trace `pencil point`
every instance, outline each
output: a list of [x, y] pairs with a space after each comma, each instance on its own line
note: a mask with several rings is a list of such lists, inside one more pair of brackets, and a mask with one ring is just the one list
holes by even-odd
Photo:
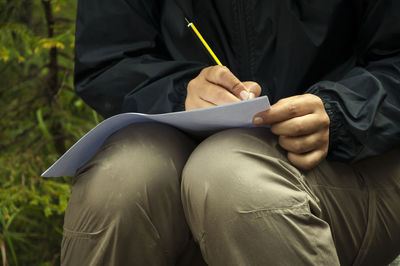
[[185, 16], [185, 21], [188, 23], [186, 24], [190, 24], [190, 22]]

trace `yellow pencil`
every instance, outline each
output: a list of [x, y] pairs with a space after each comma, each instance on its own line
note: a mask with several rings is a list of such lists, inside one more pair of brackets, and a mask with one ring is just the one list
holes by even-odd
[[195, 25], [186, 18], [185, 19], [188, 24], [187, 26], [191, 28], [200, 40], [204, 46], [210, 54], [214, 60], [218, 65], [222, 66], [221, 62], [220, 61], [210, 47], [200, 33], [197, 29]]

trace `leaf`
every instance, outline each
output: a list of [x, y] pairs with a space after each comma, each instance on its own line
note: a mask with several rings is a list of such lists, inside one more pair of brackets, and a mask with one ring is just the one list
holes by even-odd
[[41, 130], [43, 134], [46, 138], [51, 139], [51, 135], [48, 130], [46, 125], [45, 124], [43, 120], [42, 112], [40, 108], [36, 111], [36, 116], [39, 127]]
[[50, 207], [48, 206], [46, 206], [44, 210], [44, 213], [46, 217], [48, 217], [52, 215], [52, 211]]

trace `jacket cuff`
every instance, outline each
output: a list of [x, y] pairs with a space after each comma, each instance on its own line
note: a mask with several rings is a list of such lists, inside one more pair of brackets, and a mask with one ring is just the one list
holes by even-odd
[[177, 96], [177, 100], [175, 103], [175, 107], [174, 105], [173, 110], [174, 112], [185, 111], [185, 102], [187, 94], [187, 87], [190, 80], [186, 80], [182, 82], [179, 87], [176, 91]]
[[328, 157], [331, 153], [332, 149], [338, 145], [341, 138], [340, 136], [345, 134], [345, 131], [343, 121], [343, 116], [341, 115], [336, 107], [330, 103], [331, 99], [326, 95], [322, 95], [314, 94], [321, 98], [322, 101], [324, 105], [326, 112], [328, 115], [330, 119], [329, 134], [329, 153]]
[[185, 104], [187, 93], [187, 87], [189, 83], [193, 78], [191, 74], [189, 77], [185, 77], [181, 79], [177, 82], [176, 83], [174, 87], [173, 92], [168, 95], [168, 99], [172, 105], [172, 111], [174, 112], [185, 111]]
[[182, 77], [178, 80], [177, 80], [172, 93], [168, 95], [169, 101], [173, 104], [172, 108], [173, 112], [185, 111], [185, 104], [187, 93], [187, 89], [189, 82], [197, 76], [203, 68], [204, 67], [199, 67], [190, 72]]
[[343, 155], [348, 152], [343, 151], [343, 140], [347, 140], [349, 138], [344, 121], [345, 121], [344, 116], [340, 112], [337, 105], [333, 103], [338, 102], [330, 95], [318, 89], [319, 86], [313, 86], [305, 93], [310, 93], [315, 95], [319, 97], [322, 101], [327, 114], [330, 120], [329, 133], [329, 145], [327, 158], [328, 160], [343, 161], [348, 161], [349, 157], [349, 154]]

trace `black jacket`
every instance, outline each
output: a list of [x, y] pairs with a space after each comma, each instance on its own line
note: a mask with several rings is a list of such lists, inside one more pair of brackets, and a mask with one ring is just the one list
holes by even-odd
[[329, 159], [352, 161], [381, 153], [400, 144], [400, 0], [138, 0], [79, 0], [76, 37], [76, 66], [75, 79], [76, 91], [88, 104], [105, 117], [124, 112], [160, 113], [183, 110], [187, 83], [198, 74], [201, 69], [214, 63], [197, 38], [186, 25], [185, 16], [193, 21], [224, 65], [228, 66], [239, 79], [256, 81], [262, 86], [262, 95], [268, 95], [272, 104], [282, 98], [297, 94], [312, 93], [322, 98], [331, 121]]

